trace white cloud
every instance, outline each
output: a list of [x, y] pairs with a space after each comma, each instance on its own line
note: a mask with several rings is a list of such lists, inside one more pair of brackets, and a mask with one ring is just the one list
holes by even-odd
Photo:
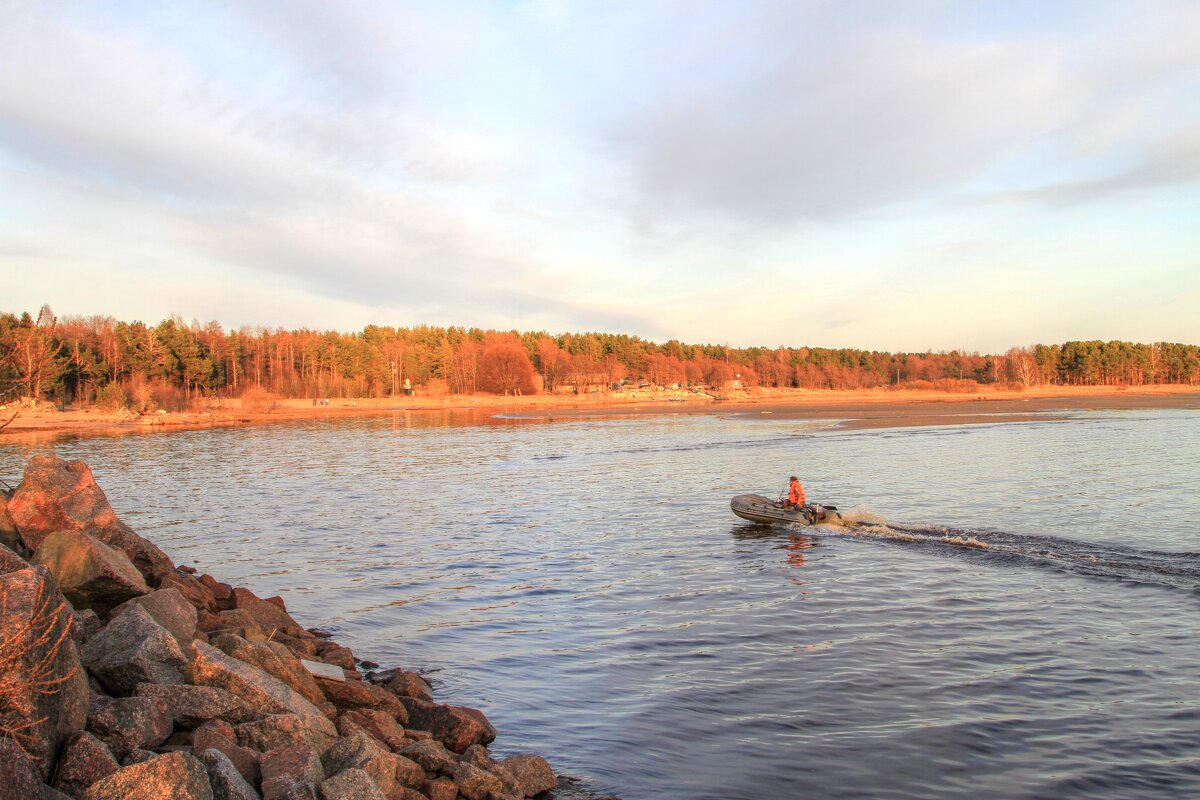
[[646, 206], [685, 215], [699, 211], [772, 222], [850, 215], [885, 204], [919, 198], [965, 180], [1011, 153], [1013, 149], [1054, 131], [1071, 105], [1070, 86], [1053, 48], [1042, 44], [950, 43], [896, 34], [868, 37], [816, 64], [795, 60], [713, 94], [698, 86], [694, 95], [676, 100], [665, 98], [629, 122], [622, 144], [629, 151]]

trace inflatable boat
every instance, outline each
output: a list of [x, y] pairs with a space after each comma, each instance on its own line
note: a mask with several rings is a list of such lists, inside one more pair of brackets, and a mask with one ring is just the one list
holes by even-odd
[[809, 504], [800, 509], [785, 509], [782, 502], [772, 501], [766, 497], [754, 494], [743, 494], [734, 497], [729, 504], [734, 514], [743, 519], [760, 524], [772, 524], [787, 523], [813, 526], [826, 523], [839, 524], [842, 520], [836, 506], [829, 505]]

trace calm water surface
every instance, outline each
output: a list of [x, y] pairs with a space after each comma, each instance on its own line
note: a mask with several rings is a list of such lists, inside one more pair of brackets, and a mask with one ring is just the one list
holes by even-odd
[[[414, 415], [0, 446], [0, 476], [14, 479], [31, 451], [45, 449], [88, 461], [121, 516], [177, 559], [266, 595], [281, 594], [301, 622], [331, 629], [361, 657], [429, 672], [442, 700], [481, 707], [501, 731], [496, 751], [534, 750], [596, 789], [635, 798], [1127, 798], [1200, 796], [1200, 545], [1200, 413], [1193, 411], [1092, 412], [1067, 422], [840, 432], [748, 414], [454, 425]], [[776, 494], [795, 471], [813, 498], [881, 515], [889, 524], [864, 536], [820, 528], [802, 535], [745, 524], [728, 511], [728, 499], [741, 491]], [[986, 552], [943, 544], [946, 533], [972, 535], [992, 545]]]

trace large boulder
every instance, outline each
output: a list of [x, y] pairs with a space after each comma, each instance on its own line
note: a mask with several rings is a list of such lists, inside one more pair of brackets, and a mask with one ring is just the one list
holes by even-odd
[[499, 764], [493, 763], [491, 767], [486, 770], [491, 774], [500, 779], [503, 786], [503, 796], [512, 800], [523, 800], [524, 796], [524, 791], [522, 786], [508, 769]]
[[249, 640], [260, 641], [266, 641], [268, 637], [247, 611], [241, 609], [221, 610], [216, 614], [205, 612], [200, 613], [198, 621], [198, 629], [209, 634], [224, 633], [240, 636]]
[[415, 789], [421, 788], [429, 777], [424, 768], [415, 762], [403, 756], [393, 754], [393, 760], [396, 766], [395, 781], [399, 785]]
[[385, 795], [390, 793], [395, 785], [397, 768], [396, 756], [380, 747], [364, 734], [359, 733], [353, 736], [341, 738], [325, 751], [321, 758], [327, 775], [334, 775], [344, 770], [353, 768], [365, 771]]
[[261, 800], [261, 796], [249, 782], [243, 777], [229, 758], [219, 750], [209, 749], [200, 753], [198, 757], [207, 769], [214, 800]]
[[309, 745], [304, 745], [277, 748], [264, 754], [261, 763], [262, 778], [264, 782], [275, 777], [288, 776], [295, 782], [307, 781], [317, 783], [324, 779], [325, 775], [320, 755]]
[[454, 772], [453, 778], [458, 787], [459, 792], [468, 800], [490, 800], [504, 795], [504, 784], [500, 778], [484, 770], [466, 763], [460, 763]]
[[323, 745], [325, 740], [313, 737], [301, 718], [294, 714], [277, 714], [267, 716], [259, 720], [235, 726], [236, 737], [239, 744], [265, 754], [276, 749]]
[[134, 691], [137, 696], [156, 697], [166, 704], [176, 730], [192, 730], [212, 719], [219, 719], [234, 724], [251, 721], [256, 715], [244, 701], [225, 690], [207, 686], [148, 684], [139, 684]]
[[239, 587], [232, 590], [237, 609], [244, 610], [250, 614], [258, 625], [269, 634], [278, 631], [300, 639], [311, 635], [285, 611], [282, 599], [276, 598], [268, 600], [257, 597], [251, 590]]
[[548, 762], [542, 757], [532, 754], [520, 754], [502, 760], [498, 764], [512, 774], [521, 788], [525, 797], [531, 797], [554, 788], [557, 784], [557, 779]]
[[287, 647], [274, 642], [251, 642], [239, 636], [226, 633], [215, 635], [211, 640], [211, 644], [230, 656], [259, 668], [278, 679], [319, 707], [326, 703], [326, 697], [311, 674]]
[[440, 743], [431, 739], [425, 739], [413, 743], [399, 750], [398, 754], [416, 763], [428, 772], [435, 774], [441, 772], [452, 773], [457, 766], [458, 758]]
[[386, 685], [387, 689], [398, 696], [410, 697], [429, 702], [433, 702], [433, 695], [432, 690], [428, 683], [415, 672], [399, 670], [395, 675]]
[[303, 659], [318, 659], [321, 648], [321, 640], [313, 638], [292, 637], [282, 633], [276, 633], [270, 640], [283, 644], [296, 656]]
[[110, 693], [120, 696], [132, 695], [139, 684], [145, 683], [178, 685], [185, 683], [184, 673], [187, 661], [175, 637], [152, 618], [147, 610], [138, 604], [128, 605], [101, 631], [91, 638], [83, 650], [83, 662]]
[[238, 745], [232, 725], [220, 720], [211, 720], [199, 726], [194, 732], [192, 739], [193, 754], [200, 756], [207, 750], [216, 750], [225, 755], [246, 782], [255, 785], [259, 782], [261, 754], [254, 750]]
[[173, 729], [170, 714], [165, 704], [156, 698], [140, 697], [108, 698], [102, 695], [92, 695], [88, 706], [87, 729], [108, 746], [117, 758], [122, 758], [135, 749], [153, 749], [167, 740]]
[[320, 756], [310, 745], [304, 745], [279, 748], [264, 754], [261, 763], [263, 794], [267, 796], [282, 796], [295, 785], [306, 783], [317, 786], [324, 780], [325, 775]]
[[219, 610], [216, 601], [211, 592], [200, 580], [191, 575], [174, 570], [164, 574], [159, 584], [161, 589], [173, 588], [179, 591], [197, 611], [206, 611], [214, 614]]
[[317, 683], [323, 693], [334, 706], [340, 710], [369, 710], [382, 711], [391, 715], [402, 724], [408, 724], [410, 720], [409, 713], [401, 698], [380, 686], [358, 680], [335, 681], [318, 679]]
[[422, 793], [430, 800], [455, 800], [459, 797], [457, 785], [451, 779], [444, 777], [440, 777], [434, 780], [426, 782], [422, 788]]
[[356, 660], [351, 649], [332, 641], [326, 641], [321, 644], [319, 651], [319, 659], [325, 663], [338, 666], [349, 672], [356, 672]]
[[320, 784], [320, 795], [323, 800], [388, 800], [388, 796], [383, 793], [366, 771], [355, 768], [348, 768], [338, 773]]
[[162, 575], [173, 568], [172, 562], [159, 548], [141, 537], [120, 521], [85, 463], [81, 461], [67, 461], [54, 456], [39, 455], [32, 458], [26, 468], [22, 482], [9, 502], [9, 511], [25, 545], [31, 552], [36, 551], [44, 538], [57, 531], [88, 531], [102, 541], [125, 552], [152, 585], [157, 585]]
[[462, 753], [473, 744], [487, 744], [495, 739], [496, 731], [481, 712], [472, 708], [431, 703], [414, 698], [399, 697], [407, 710], [409, 727], [428, 731], [448, 748], [457, 753]]
[[27, 464], [23, 479], [9, 502], [9, 512], [19, 531], [24, 544], [31, 551], [36, 551], [44, 537], [55, 531], [78, 531], [116, 525], [119, 520], [103, 492], [96, 483], [90, 469], [83, 461], [67, 461], [51, 455], [36, 455]]
[[316, 706], [285, 684], [262, 670], [231, 657], [209, 645], [198, 641], [193, 644], [193, 658], [188, 667], [192, 684], [224, 689], [241, 698], [256, 712], [262, 714], [293, 713], [299, 716], [318, 744], [332, 742], [337, 735], [334, 725]]
[[118, 770], [121, 766], [108, 746], [88, 732], [81, 732], [67, 740], [57, 764], [51, 784], [59, 790], [73, 797], [81, 795], [86, 788], [97, 781]]
[[490, 770], [496, 763], [485, 746], [477, 744], [471, 746], [460, 755], [460, 762], [464, 763], [468, 763], [481, 769]]
[[197, 610], [176, 587], [158, 589], [146, 595], [133, 598], [113, 611], [118, 615], [126, 605], [135, 604], [142, 606], [153, 619], [172, 634], [183, 648], [188, 647], [196, 632], [197, 618]]
[[208, 574], [203, 574], [198, 579], [214, 597], [218, 609], [223, 610], [230, 610], [236, 607], [236, 601], [233, 588], [230, 584], [218, 581], [212, 576]]
[[343, 723], [357, 726], [363, 730], [375, 739], [385, 744], [390, 750], [395, 751], [408, 745], [410, 741], [405, 735], [405, 731], [391, 714], [382, 711], [368, 710], [353, 710], [342, 713], [338, 718], [337, 723], [341, 732]]
[[43, 567], [35, 567], [0, 575], [0, 643], [0, 674], [4, 689], [0, 694], [0, 728], [7, 730], [32, 758], [44, 778], [49, 776], [55, 756], [66, 738], [84, 729], [87, 717], [88, 683], [71, 632], [71, 613], [50, 572]]
[[213, 800], [213, 793], [204, 764], [190, 754], [179, 752], [171, 752], [140, 763], [125, 767], [91, 785], [82, 796], [83, 800]]
[[141, 573], [149, 585], [153, 587], [159, 586], [163, 577], [175, 569], [174, 563], [160, 548], [136, 533], [124, 523], [119, 522], [116, 526], [101, 528], [95, 531], [93, 535], [113, 547], [124, 551]]
[[77, 609], [92, 608], [103, 616], [116, 606], [136, 596], [147, 594], [150, 590], [143, 578], [124, 552], [111, 547], [86, 532], [65, 530], [50, 533], [40, 539], [32, 561], [50, 569], [64, 594]]

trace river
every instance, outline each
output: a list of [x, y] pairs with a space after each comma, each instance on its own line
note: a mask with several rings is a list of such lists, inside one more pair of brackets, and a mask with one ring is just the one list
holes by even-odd
[[[299, 621], [329, 629], [364, 658], [428, 672], [442, 701], [481, 707], [501, 732], [495, 752], [533, 750], [595, 790], [634, 799], [733, 800], [740, 798], [1134, 798], [1200, 796], [1200, 546], [1200, 412], [1193, 410], [1079, 412], [1066, 421], [853, 431], [755, 413], [528, 420], [413, 414], [168, 433], [0, 443], [0, 476], [12, 480], [34, 450], [87, 460], [120, 516], [176, 559], [263, 595], [281, 594]], [[887, 521], [860, 534], [830, 527], [798, 532], [748, 525], [729, 513], [729, 497], [747, 491], [775, 495], [792, 472], [800, 476], [811, 498]], [[987, 550], [947, 544], [955, 536], [976, 537]]]

